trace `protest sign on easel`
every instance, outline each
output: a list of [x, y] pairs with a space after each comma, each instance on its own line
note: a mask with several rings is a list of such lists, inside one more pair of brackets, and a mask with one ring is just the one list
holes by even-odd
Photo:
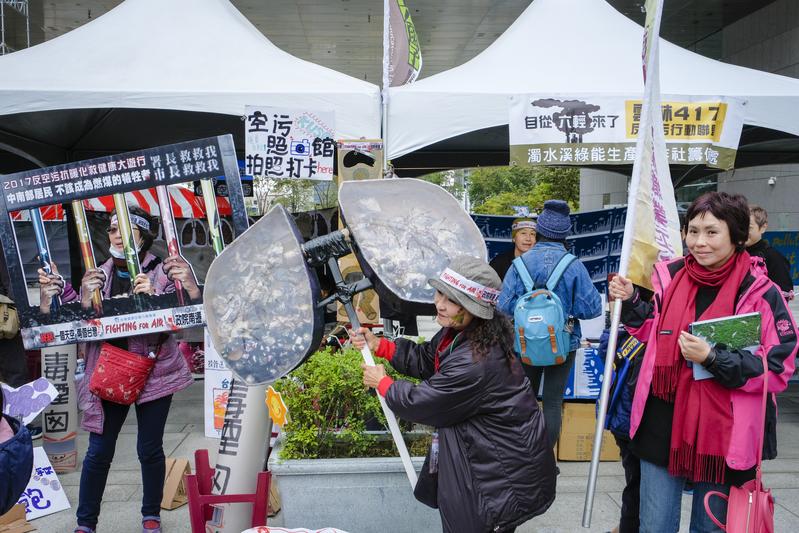
[[32, 473], [29, 483], [17, 502], [25, 506], [26, 519], [31, 520], [70, 508], [70, 504], [56, 473], [43, 448], [37, 446], [34, 450], [34, 460]]

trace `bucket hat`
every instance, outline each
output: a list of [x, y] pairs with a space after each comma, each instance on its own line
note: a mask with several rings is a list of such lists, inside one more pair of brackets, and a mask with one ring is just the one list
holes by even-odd
[[461, 306], [473, 315], [487, 320], [494, 317], [494, 307], [498, 299], [502, 283], [496, 272], [484, 260], [466, 255], [459, 255], [452, 259], [449, 265], [441, 274], [439, 278], [428, 279], [428, 283], [433, 287]]

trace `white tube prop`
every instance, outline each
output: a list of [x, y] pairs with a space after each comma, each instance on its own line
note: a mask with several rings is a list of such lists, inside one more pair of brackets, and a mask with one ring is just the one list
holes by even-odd
[[[247, 386], [240, 380], [234, 380], [228, 399], [224, 425], [219, 446], [212, 489], [213, 494], [242, 494], [255, 492], [257, 481], [257, 473], [264, 470], [270, 440], [272, 425], [265, 402], [267, 385]], [[217, 533], [238, 533], [251, 527], [252, 504], [216, 504], [212, 519], [205, 530]]]

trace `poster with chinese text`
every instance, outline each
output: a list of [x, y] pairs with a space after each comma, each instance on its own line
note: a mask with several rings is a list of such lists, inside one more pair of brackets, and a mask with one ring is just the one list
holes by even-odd
[[[629, 97], [613, 97], [582, 94], [578, 95], [517, 95], [511, 97], [509, 124], [510, 136], [510, 159], [512, 165], [631, 165], [635, 160], [636, 141], [641, 120], [642, 100]], [[726, 170], [733, 169], [743, 124], [742, 101], [734, 98], [673, 96], [664, 98], [660, 105], [669, 163], [680, 165], [703, 165]]]
[[31, 520], [70, 508], [70, 504], [58, 477], [42, 447], [34, 447], [34, 455], [33, 468], [30, 480], [25, 490], [17, 502], [26, 506], [26, 520]]
[[305, 179], [329, 181], [333, 179], [335, 144], [334, 138], [335, 128], [333, 111], [320, 111], [298, 110], [261, 106], [246, 106], [245, 117], [245, 173], [255, 178], [292, 179]]

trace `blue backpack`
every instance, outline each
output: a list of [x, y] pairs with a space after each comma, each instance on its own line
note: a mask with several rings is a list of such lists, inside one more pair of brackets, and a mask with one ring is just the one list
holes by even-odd
[[524, 364], [535, 366], [548, 366], [562, 364], [569, 353], [571, 332], [568, 324], [569, 320], [564, 311], [561, 300], [554, 291], [564, 272], [577, 257], [566, 252], [561, 258], [548, 278], [544, 288], [535, 287], [532, 279], [521, 257], [514, 259], [513, 264], [525, 287], [525, 293], [517, 301], [514, 312], [515, 349]]

